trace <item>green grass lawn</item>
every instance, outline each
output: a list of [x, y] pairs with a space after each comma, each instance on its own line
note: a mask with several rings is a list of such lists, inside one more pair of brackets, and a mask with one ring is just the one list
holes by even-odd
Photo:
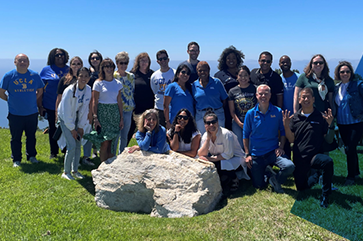
[[[321, 192], [320, 187], [316, 186], [305, 193], [298, 193], [291, 177], [283, 187], [286, 194], [275, 194], [269, 189], [260, 191], [253, 188], [250, 182], [242, 182], [240, 190], [218, 204], [216, 210], [208, 214], [192, 218], [152, 218], [147, 214], [116, 212], [99, 208], [94, 201], [94, 187], [89, 167], [80, 166], [80, 172], [87, 178], [79, 181], [70, 181], [60, 178], [63, 170], [63, 156], [49, 161], [49, 153], [48, 136], [37, 131], [37, 147], [39, 164], [31, 164], [25, 160], [25, 149], [21, 168], [12, 168], [9, 130], [1, 128], [0, 133], [0, 174], [0, 240], [345, 240], [345, 238], [353, 240], [363, 240], [363, 182], [360, 178], [357, 185], [348, 188], [341, 185], [347, 172], [345, 158], [338, 150], [331, 153], [335, 163], [334, 185], [340, 189], [333, 192], [331, 199], [332, 203], [328, 209], [321, 209], [318, 202]], [[360, 166], [363, 171], [363, 148], [359, 147]], [[98, 164], [101, 162], [97, 158], [93, 160]]]

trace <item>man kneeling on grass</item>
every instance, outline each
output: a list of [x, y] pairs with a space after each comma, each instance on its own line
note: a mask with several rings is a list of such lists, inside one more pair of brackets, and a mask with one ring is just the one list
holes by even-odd
[[328, 126], [330, 126], [334, 118], [330, 109], [323, 114], [316, 110], [313, 105], [315, 100], [313, 96], [313, 92], [311, 88], [303, 88], [299, 94], [299, 103], [302, 107], [298, 112], [291, 116], [289, 111], [283, 112], [283, 120], [286, 136], [291, 143], [294, 143], [293, 150], [293, 159], [296, 167], [294, 173], [296, 186], [299, 191], [307, 189], [316, 184], [317, 179], [312, 175], [310, 175], [312, 168], [322, 170], [323, 176], [323, 181], [322, 194], [320, 206], [325, 208], [328, 207], [328, 197], [331, 192], [331, 186], [333, 174], [333, 160], [328, 156], [323, 154], [323, 149], [324, 137], [328, 131]]

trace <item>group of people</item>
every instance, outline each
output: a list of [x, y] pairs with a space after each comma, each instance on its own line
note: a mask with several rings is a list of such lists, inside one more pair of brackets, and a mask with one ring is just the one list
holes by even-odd
[[[151, 61], [149, 55], [145, 52], [138, 55], [130, 72], [126, 71], [130, 60], [127, 51], [116, 54], [115, 61], [105, 58], [97, 51], [91, 52], [88, 59], [90, 68], [83, 67], [82, 59], [76, 56], [72, 58], [68, 67], [69, 54], [64, 49], [56, 48], [49, 53], [48, 64], [39, 74], [28, 69], [30, 59], [24, 54], [16, 55], [14, 62], [17, 68], [5, 74], [0, 83], [0, 98], [8, 101], [12, 156], [15, 168], [21, 163], [21, 137], [24, 130], [27, 137], [26, 149], [28, 161], [36, 164], [35, 131], [37, 127], [38, 113], [48, 119], [49, 129], [50, 159], [58, 156], [60, 141], [63, 137], [66, 152], [62, 177], [70, 180], [83, 177], [78, 171], [82, 144], [84, 153], [82, 164], [94, 165], [90, 158], [92, 149], [99, 150], [100, 160], [104, 161], [123, 151], [136, 131], [135, 137], [138, 145], [129, 148], [128, 152], [142, 150], [163, 153], [173, 150], [191, 157], [213, 162], [218, 170], [223, 188], [237, 189], [239, 180], [252, 178], [253, 185], [257, 188], [264, 188], [269, 182], [276, 193], [283, 193], [281, 186], [293, 173], [297, 189], [303, 190], [315, 185], [321, 173], [323, 182], [321, 206], [327, 207], [334, 170], [333, 162], [328, 153], [334, 132], [336, 122], [345, 147], [347, 158], [348, 174], [344, 185], [353, 185], [360, 174], [357, 151], [357, 145], [363, 134], [363, 83], [354, 72], [350, 62], [341, 61], [335, 70], [336, 86], [329, 74], [329, 69], [325, 58], [319, 54], [313, 56], [301, 75], [291, 70], [291, 59], [285, 55], [278, 60], [282, 72], [281, 76], [271, 69], [273, 55], [266, 51], [261, 53], [258, 60], [260, 68], [250, 70], [243, 64], [244, 54], [233, 46], [226, 48], [219, 58], [218, 72], [212, 78], [209, 63], [198, 60], [200, 48], [197, 42], [190, 42], [187, 47], [189, 59], [181, 63], [176, 70], [169, 67], [169, 57], [166, 50], [157, 51], [156, 56], [160, 69], [154, 72], [150, 67]], [[61, 139], [54, 138], [57, 126], [63, 131]], [[273, 166], [279, 167], [278, 173], [274, 170]]]

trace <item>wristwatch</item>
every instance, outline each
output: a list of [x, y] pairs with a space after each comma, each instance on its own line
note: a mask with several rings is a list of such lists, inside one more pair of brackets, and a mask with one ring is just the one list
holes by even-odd
[[247, 154], [245, 154], [245, 158], [249, 157], [250, 156], [252, 155], [249, 153]]

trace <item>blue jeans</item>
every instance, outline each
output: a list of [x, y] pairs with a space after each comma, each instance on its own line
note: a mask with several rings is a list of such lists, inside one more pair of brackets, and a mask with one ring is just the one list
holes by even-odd
[[84, 157], [89, 157], [91, 156], [92, 146], [92, 142], [88, 140], [87, 141], [83, 146], [83, 151]]
[[276, 157], [275, 150], [272, 151], [261, 156], [252, 156], [252, 166], [251, 171], [252, 179], [254, 187], [259, 188], [264, 188], [267, 184], [264, 179], [265, 169], [268, 165], [275, 165], [280, 168], [280, 170], [276, 177], [278, 182], [282, 184], [285, 182], [288, 176], [292, 175], [295, 168], [294, 164], [291, 160], [287, 159], [285, 155], [283, 156]]
[[240, 145], [243, 150], [244, 150], [243, 139], [243, 130], [233, 119], [232, 122], [232, 132], [236, 135]]
[[[200, 131], [202, 136], [205, 132], [205, 129], [204, 122], [203, 118], [206, 112], [207, 111], [197, 110], [196, 113], [196, 122], [198, 130]], [[214, 113], [217, 115], [218, 119], [219, 126], [224, 127], [225, 127], [225, 121], [224, 110], [222, 107], [214, 111]]]
[[62, 131], [62, 135], [64, 135], [66, 142], [67, 149], [64, 160], [64, 172], [68, 174], [70, 174], [71, 170], [71, 168], [73, 172], [77, 172], [80, 158], [81, 150], [81, 142], [77, 140], [74, 139], [72, 135], [70, 130], [68, 129], [64, 123], [64, 121], [59, 118]]
[[37, 153], [36, 150], [36, 139], [35, 135], [38, 124], [38, 113], [26, 116], [21, 116], [13, 115], [9, 113], [8, 117], [11, 136], [11, 140], [10, 142], [13, 162], [17, 161], [21, 162], [22, 156], [22, 145], [21, 138], [22, 140], [23, 131], [25, 131], [26, 139], [26, 153], [28, 161], [30, 157], [35, 157]]
[[128, 144], [128, 134], [131, 126], [132, 116], [133, 111], [129, 111], [127, 112], [123, 111], [123, 118], [124, 126], [122, 130], [120, 131], [120, 135], [115, 142], [115, 150], [116, 150], [118, 139], [120, 139], [119, 146], [118, 154], [121, 154], [124, 150], [125, 148]]

